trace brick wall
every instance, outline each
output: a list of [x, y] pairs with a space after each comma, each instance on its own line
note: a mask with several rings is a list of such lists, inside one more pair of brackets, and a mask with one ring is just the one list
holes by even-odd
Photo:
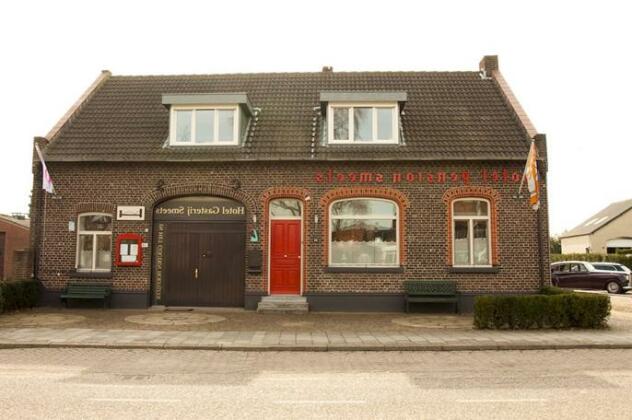
[[[88, 209], [112, 212], [117, 205], [145, 205], [149, 215], [155, 202], [174, 196], [192, 194], [215, 194], [234, 198], [245, 204], [248, 212], [248, 230], [258, 228], [262, 239], [258, 244], [246, 243], [247, 248], [262, 250], [266, 262], [266, 202], [288, 190], [288, 196], [304, 199], [305, 213], [305, 257], [304, 285], [307, 292], [397, 293], [402, 291], [402, 281], [406, 279], [456, 279], [460, 292], [508, 292], [535, 291], [539, 286], [541, 273], [548, 282], [548, 234], [546, 188], [544, 184], [540, 235], [543, 240], [543, 249], [538, 249], [538, 213], [530, 209], [526, 198], [516, 197], [523, 163], [503, 162], [478, 163], [474, 162], [374, 162], [329, 162], [159, 163], [49, 163], [58, 197], [46, 199], [46, 224], [41, 229], [39, 277], [47, 289], [60, 290], [71, 277], [75, 264], [76, 232], [69, 232], [68, 222], [76, 220], [77, 214]], [[402, 231], [403, 273], [335, 273], [325, 271], [327, 202], [333, 190], [348, 188], [346, 195], [361, 195], [358, 189], [374, 190], [390, 196], [401, 205], [406, 202]], [[448, 205], [443, 196], [450, 190], [461, 186], [482, 187], [497, 200], [495, 225], [496, 239], [494, 261], [498, 262], [497, 273], [459, 273], [451, 271], [446, 257], [449, 253]], [[150, 286], [152, 226], [149, 218], [145, 221], [114, 221], [114, 233], [140, 233], [149, 244], [141, 267], [113, 267], [112, 281], [116, 291], [148, 291]], [[246, 293], [265, 293], [268, 285], [264, 269], [262, 274], [246, 275]], [[37, 195], [33, 201], [37, 206], [32, 218], [40, 221], [42, 200]], [[252, 221], [252, 213], [257, 215], [256, 226]], [[240, 181], [240, 188], [234, 188], [236, 179]]]
[[34, 258], [30, 249], [22, 249], [20, 250], [16, 250], [13, 254], [13, 279], [28, 279], [32, 278], [33, 270], [32, 262]]
[[20, 273], [16, 273], [15, 258], [16, 251], [25, 250], [29, 249], [30, 237], [29, 229], [11, 222], [0, 219], [0, 232], [5, 232], [4, 257], [4, 272], [0, 274], [0, 280], [5, 279], [17, 279]]

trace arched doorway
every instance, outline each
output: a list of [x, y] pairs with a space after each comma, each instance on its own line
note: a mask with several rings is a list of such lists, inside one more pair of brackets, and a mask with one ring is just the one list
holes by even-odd
[[155, 206], [153, 213], [154, 233], [154, 254], [156, 258], [154, 277], [154, 303], [170, 306], [201, 306], [238, 307], [244, 305], [245, 249], [246, 243], [246, 209], [242, 203], [228, 198], [207, 196], [188, 196], [167, 200]]

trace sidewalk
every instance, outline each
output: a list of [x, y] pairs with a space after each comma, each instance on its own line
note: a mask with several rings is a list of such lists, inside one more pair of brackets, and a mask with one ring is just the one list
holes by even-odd
[[[87, 348], [91, 347], [127, 349], [132, 348], [228, 350], [243, 351], [405, 351], [510, 350], [612, 348], [632, 348], [632, 313], [613, 312], [611, 327], [603, 330], [535, 331], [483, 331], [471, 329], [471, 317], [452, 316], [389, 314], [335, 314], [281, 315], [271, 316], [248, 312], [191, 312], [109, 311], [40, 310], [0, 316], [0, 348], [65, 347]], [[249, 321], [253, 329], [233, 328]], [[356, 322], [344, 322], [351, 318]]]

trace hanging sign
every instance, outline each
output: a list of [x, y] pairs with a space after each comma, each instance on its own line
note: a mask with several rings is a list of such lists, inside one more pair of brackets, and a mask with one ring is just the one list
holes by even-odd
[[145, 210], [144, 206], [117, 206], [117, 220], [141, 220], [139, 221], [145, 220]]

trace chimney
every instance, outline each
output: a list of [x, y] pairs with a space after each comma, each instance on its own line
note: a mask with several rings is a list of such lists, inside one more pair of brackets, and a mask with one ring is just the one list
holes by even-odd
[[498, 59], [498, 55], [485, 55], [482, 59], [479, 64], [479, 68], [481, 72], [483, 72], [486, 77], [491, 77], [492, 71], [499, 70]]
[[325, 73], [333, 73], [333, 67], [331, 66], [323, 66], [322, 68], [322, 72]]

